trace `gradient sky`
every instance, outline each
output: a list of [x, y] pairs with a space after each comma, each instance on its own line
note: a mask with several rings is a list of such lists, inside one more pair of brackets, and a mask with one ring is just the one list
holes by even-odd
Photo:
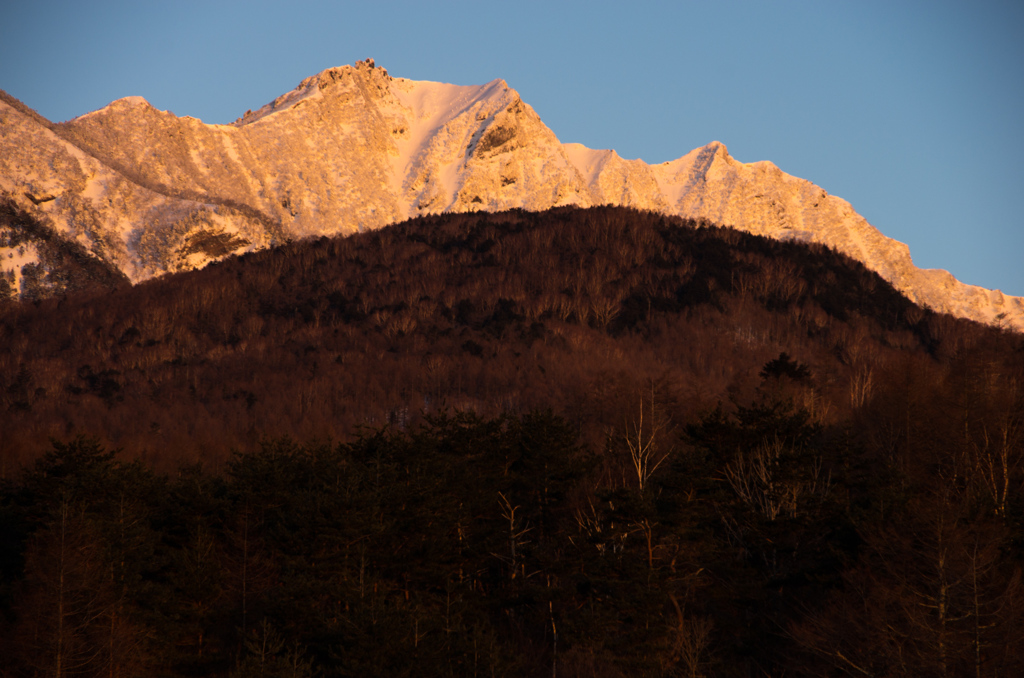
[[578, 142], [655, 164], [717, 139], [741, 162], [768, 160], [844, 199], [886, 235], [907, 243], [917, 266], [946, 269], [963, 281], [1024, 296], [1024, 219], [1018, 206], [1024, 189], [1024, 2], [873, 2], [634, 2], [442, 2], [197, 2], [5, 0], [0, 33], [0, 86], [51, 120], [66, 120], [130, 95], [141, 95], [158, 108], [222, 124], [281, 95], [320, 70], [371, 57], [394, 76], [469, 85], [504, 78], [564, 142]]

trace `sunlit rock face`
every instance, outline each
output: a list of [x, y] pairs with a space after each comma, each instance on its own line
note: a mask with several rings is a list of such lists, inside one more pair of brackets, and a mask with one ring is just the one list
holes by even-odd
[[[804, 180], [787, 175], [769, 162], [743, 164], [731, 158], [724, 145], [714, 142], [660, 166], [621, 158], [614, 152], [561, 143], [517, 93], [500, 79], [477, 87], [396, 79], [370, 61], [323, 71], [257, 111], [251, 111], [230, 125], [211, 125], [155, 109], [139, 97], [126, 98], [65, 123], [51, 124], [12, 100], [0, 99], [0, 197], [135, 281], [200, 266], [227, 255], [307, 236], [344, 234], [380, 227], [421, 214], [517, 208], [540, 210], [559, 205], [623, 205], [709, 221], [776, 238], [823, 243], [860, 260], [918, 303], [960, 316], [1024, 329], [1024, 301], [958, 282], [946, 272], [914, 268], [907, 247], [882, 235], [843, 201]], [[35, 262], [32, 246], [6, 247], [0, 231], [0, 264], [12, 290], [23, 290], [21, 268]]]

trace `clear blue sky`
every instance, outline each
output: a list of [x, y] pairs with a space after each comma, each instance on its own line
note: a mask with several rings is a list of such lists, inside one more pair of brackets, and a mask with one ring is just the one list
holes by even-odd
[[157, 107], [213, 123], [225, 123], [295, 87], [303, 77], [371, 56], [394, 76], [471, 85], [504, 77], [560, 138], [655, 163], [671, 159], [714, 139], [725, 143], [734, 157], [745, 162], [767, 159], [845, 199], [885, 234], [907, 243], [918, 266], [950, 269], [960, 280], [1024, 296], [1024, 223], [1019, 206], [1024, 189], [1024, 2], [963, 1], [687, 2], [508, 2], [197, 2], [5, 0], [0, 31], [0, 86], [52, 120], [69, 119], [124, 96], [141, 95]]

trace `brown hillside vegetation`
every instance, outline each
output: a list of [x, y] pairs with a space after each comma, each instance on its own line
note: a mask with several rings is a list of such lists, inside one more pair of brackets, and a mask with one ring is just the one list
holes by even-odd
[[160, 465], [199, 460], [220, 463], [229, 449], [253, 449], [261, 437], [348, 438], [358, 425], [406, 427], [424, 414], [447, 409], [472, 410], [486, 416], [549, 407], [568, 416], [593, 445], [626, 420], [651, 390], [677, 426], [721, 402], [748, 400], [765, 362], [785, 352], [810, 368], [814, 378], [796, 394], [817, 420], [842, 421], [881, 402], [892, 376], [919, 364], [930, 379], [943, 382], [956, 361], [984, 361], [991, 380], [1014, 373], [1019, 354], [1000, 350], [982, 359], [985, 345], [1016, 345], [1013, 336], [917, 309], [861, 265], [823, 248], [789, 244], [617, 207], [535, 213], [518, 212], [428, 217], [364, 235], [297, 243], [118, 291], [6, 307], [0, 318], [0, 409], [6, 414], [1, 452], [6, 463], [30, 457], [51, 438], [83, 433]]
[[1003, 676], [1024, 674], [1024, 340], [1020, 335], [920, 310], [865, 267], [834, 252], [621, 208], [434, 216], [351, 237], [294, 243], [134, 286], [0, 307], [0, 676], [769, 676]]

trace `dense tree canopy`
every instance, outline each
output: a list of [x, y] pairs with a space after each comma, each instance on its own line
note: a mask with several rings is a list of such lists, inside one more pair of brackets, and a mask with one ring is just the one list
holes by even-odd
[[871, 272], [832, 252], [619, 208], [431, 217], [351, 238], [296, 243], [139, 286], [0, 308], [0, 675], [485, 676], [1015, 675], [1024, 671], [1021, 566], [1024, 555], [1024, 343], [1021, 336], [917, 309]]

